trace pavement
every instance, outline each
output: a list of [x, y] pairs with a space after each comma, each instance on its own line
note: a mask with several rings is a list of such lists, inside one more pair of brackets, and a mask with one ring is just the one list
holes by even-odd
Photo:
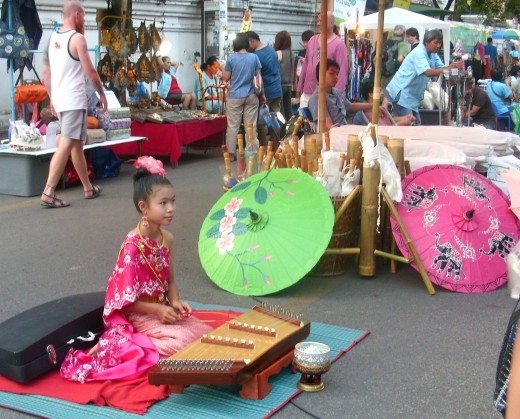
[[[313, 321], [369, 331], [370, 335], [337, 361], [323, 378], [326, 388], [321, 392], [301, 394], [273, 416], [278, 419], [300, 418], [500, 418], [492, 404], [495, 370], [504, 332], [515, 303], [509, 296], [507, 286], [489, 293], [469, 295], [450, 292], [436, 287], [436, 295], [429, 295], [418, 273], [408, 265], [400, 265], [396, 273], [391, 273], [387, 260], [378, 258], [374, 277], [360, 277], [354, 257], [350, 258], [347, 272], [338, 276], [306, 277], [293, 286], [274, 295], [253, 298], [231, 294], [218, 288], [208, 279], [199, 262], [197, 244], [200, 227], [213, 204], [223, 192], [219, 168], [223, 163], [218, 151], [189, 150], [175, 167], [166, 166], [175, 188], [178, 211], [170, 228], [175, 237], [175, 275], [183, 298], [194, 301], [250, 308], [260, 302], [277, 304], [302, 313], [305, 318]], [[103, 291], [114, 265], [119, 247], [125, 234], [137, 224], [139, 218], [132, 201], [132, 166], [124, 163], [118, 177], [96, 181], [104, 189], [101, 198], [85, 201], [81, 185], [58, 191], [58, 195], [71, 203], [71, 207], [63, 209], [43, 209], [38, 197], [0, 196], [1, 239], [0, 322], [33, 306], [58, 298], [84, 292]], [[28, 415], [0, 408], [0, 418], [24, 418]]]

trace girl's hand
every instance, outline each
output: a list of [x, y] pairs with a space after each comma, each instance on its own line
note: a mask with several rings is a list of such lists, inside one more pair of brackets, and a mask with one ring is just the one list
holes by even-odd
[[187, 302], [183, 301], [175, 301], [170, 303], [171, 307], [175, 310], [179, 317], [187, 316], [191, 315], [192, 309], [190, 305]]
[[157, 315], [162, 324], [172, 324], [179, 320], [181, 317], [172, 306], [170, 306], [163, 304], [156, 304], [157, 306]]

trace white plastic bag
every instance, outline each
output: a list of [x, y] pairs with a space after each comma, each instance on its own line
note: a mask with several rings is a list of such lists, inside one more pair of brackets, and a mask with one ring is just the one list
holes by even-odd
[[[381, 175], [380, 185], [384, 183], [386, 185], [385, 189], [393, 201], [400, 202], [403, 196], [402, 191], [400, 174], [390, 153], [379, 138], [375, 146], [371, 134], [372, 124], [369, 124], [365, 130], [358, 135], [362, 144], [364, 161], [369, 167], [373, 167], [377, 163], [379, 163]], [[377, 126], [376, 128], [376, 137], [377, 135]]]

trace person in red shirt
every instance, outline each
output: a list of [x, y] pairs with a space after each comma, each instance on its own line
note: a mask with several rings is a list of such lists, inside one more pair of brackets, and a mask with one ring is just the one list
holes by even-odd
[[[178, 66], [178, 63], [172, 63], [170, 57], [166, 56], [162, 56], [163, 71], [171, 76], [171, 84], [169, 89], [168, 94], [164, 100], [169, 103], [174, 105], [178, 104], [182, 104], [182, 108], [185, 110], [192, 110], [196, 109], [197, 101], [194, 92], [187, 93], [183, 93], [174, 74]], [[172, 65], [174, 68], [173, 72], [171, 69]]]

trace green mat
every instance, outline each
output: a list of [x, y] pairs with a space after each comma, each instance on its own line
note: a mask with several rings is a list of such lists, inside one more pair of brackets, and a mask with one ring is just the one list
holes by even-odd
[[[271, 377], [269, 383], [273, 386], [270, 394], [262, 400], [250, 400], [241, 398], [234, 388], [214, 386], [201, 386], [193, 385], [186, 388], [182, 394], [172, 394], [166, 399], [155, 403], [144, 416], [148, 418], [159, 419], [189, 419], [206, 417], [217, 418], [261, 418], [268, 417], [281, 408], [293, 398], [302, 392], [296, 386], [299, 379], [299, 374], [293, 374], [287, 367], [278, 375]], [[116, 419], [141, 418], [142, 416], [118, 410], [105, 406], [81, 405], [43, 396], [19, 395], [4, 392], [0, 392], [0, 405], [6, 407], [42, 417], [57, 419], [84, 418], [99, 418]], [[365, 331], [352, 329], [318, 323], [311, 323], [311, 333], [306, 340], [326, 343], [331, 349], [331, 359], [336, 360], [369, 334]], [[194, 309], [226, 310], [245, 311], [232, 307], [191, 303]]]

